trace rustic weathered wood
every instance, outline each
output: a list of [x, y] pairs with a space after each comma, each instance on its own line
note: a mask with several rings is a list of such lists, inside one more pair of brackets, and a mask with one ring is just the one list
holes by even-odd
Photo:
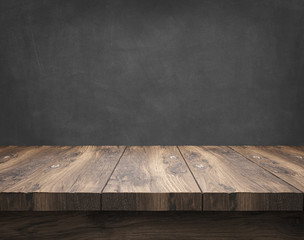
[[0, 152], [0, 210], [8, 210], [15, 211], [30, 210], [33, 208], [33, 204], [32, 200], [33, 198], [32, 193], [23, 191], [17, 192], [10, 192], [4, 191], [15, 184], [22, 181], [29, 176], [35, 172], [39, 173], [39, 169], [50, 163], [52, 159], [50, 156], [60, 156], [65, 153], [73, 147], [57, 147], [43, 146], [41, 147], [35, 146], [26, 147], [10, 146], [7, 147], [0, 147]]
[[203, 147], [189, 146], [179, 147], [187, 162], [182, 157], [177, 147], [163, 147], [159, 146], [141, 147], [128, 147], [124, 155], [125, 147], [105, 146], [70, 146], [56, 147], [52, 146], [30, 147], [6, 146], [0, 148], [0, 210], [19, 211], [25, 210], [46, 211], [91, 210], [140, 210], [144, 211], [197, 210], [210, 210], [228, 210], [255, 211], [282, 210], [303, 210], [303, 194], [295, 188], [304, 191], [304, 150], [302, 146], [292, 147], [285, 146], [269, 147], [227, 147], [209, 146]]
[[91, 212], [87, 213], [79, 212], [21, 212], [17, 213], [13, 212], [0, 213], [0, 239], [80, 239], [135, 239], [146, 240], [163, 239], [182, 240], [186, 239], [209, 240], [229, 239], [242, 240], [252, 239], [261, 240], [302, 240], [304, 235], [304, 212], [298, 212], [294, 213], [288, 212], [266, 212], [262, 213], [238, 212], [130, 212]]
[[104, 190], [102, 196], [102, 210], [153, 210], [157, 211], [166, 210], [202, 210], [202, 199], [200, 190], [184, 161], [177, 148], [172, 146], [149, 146], [147, 147], [128, 147], [122, 157]]
[[304, 146], [291, 146], [280, 145], [276, 146], [271, 146], [273, 147], [281, 149], [286, 149], [286, 150], [288, 149], [290, 151], [295, 151], [301, 155], [303, 158], [304, 152]]
[[304, 192], [304, 150], [298, 147], [275, 146], [232, 146], [231, 148], [243, 155], [260, 166], [274, 174], [303, 192]]
[[45, 211], [68, 210], [100, 210], [101, 192], [125, 148], [126, 147], [106, 146], [83, 146], [81, 147], [37, 147], [33, 150], [29, 149], [24, 150], [34, 154], [25, 154], [5, 163], [5, 167], [0, 169], [1, 179], [7, 183], [6, 188], [3, 184], [0, 196], [1, 202], [0, 206], [2, 210], [26, 210]]
[[254, 163], [227, 147], [222, 146], [181, 146], [180, 149], [183, 155], [195, 177], [203, 193], [203, 210], [212, 211], [220, 211], [235, 210], [244, 211], [293, 210], [303, 210], [303, 198], [302, 193], [288, 184], [268, 172]]
[[19, 149], [19, 151], [21, 151], [23, 147], [24, 148], [26, 147], [10, 146], [0, 146], [0, 164], [4, 164], [3, 163], [8, 161], [13, 155], [14, 154], [18, 151], [17, 149]]
[[0, 172], [0, 191], [7, 189], [12, 186], [25, 179], [32, 174], [36, 172], [36, 174], [42, 174], [38, 170], [41, 168], [49, 167], [52, 162], [62, 158], [70, 153], [74, 152], [73, 147], [69, 146], [60, 147], [42, 146], [41, 147], [35, 146], [31, 146], [29, 147], [17, 147], [13, 148], [8, 152], [3, 152], [0, 156], [1, 165]]
[[33, 206], [33, 203], [32, 198], [33, 194], [31, 193], [16, 193], [0, 192], [0, 212], [3, 211], [28, 211], [32, 210]]

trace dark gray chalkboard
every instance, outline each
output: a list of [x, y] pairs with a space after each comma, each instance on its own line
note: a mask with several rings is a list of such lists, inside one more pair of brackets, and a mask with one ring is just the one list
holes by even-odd
[[129, 145], [176, 144], [304, 144], [304, 1], [298, 0], [93, 0], [0, 0], [0, 144], [22, 144], [26, 145], [41, 144], [67, 145], [82, 144], [125, 144]]

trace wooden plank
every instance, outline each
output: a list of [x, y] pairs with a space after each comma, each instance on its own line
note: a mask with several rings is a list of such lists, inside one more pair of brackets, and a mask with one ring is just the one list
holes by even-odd
[[149, 211], [184, 210], [202, 210], [202, 205], [201, 192], [178, 150], [177, 147], [169, 146], [151, 146], [139, 147], [133, 146], [127, 148], [104, 190], [102, 194], [102, 210], [126, 210]]
[[242, 211], [262, 211], [303, 210], [303, 197], [300, 192], [280, 179], [276, 177], [229, 148], [222, 146], [181, 146], [180, 149], [192, 172], [203, 192], [203, 210], [210, 211], [229, 211], [233, 210]]
[[153, 240], [157, 239], [176, 240], [194, 239], [199, 240], [221, 240], [225, 239], [236, 240], [252, 239], [261, 240], [303, 240], [304, 232], [304, 212], [298, 212], [204, 212], [203, 214], [200, 212], [10, 212], [0, 213], [0, 239], [54, 239], [58, 240], [63, 239], [128, 239]]
[[232, 146], [233, 149], [270, 172], [292, 185], [303, 192], [304, 192], [304, 151], [297, 147], [275, 146]]
[[[73, 147], [55, 147], [39, 148], [37, 155], [25, 155], [20, 167], [18, 161], [4, 171], [5, 179], [9, 182], [8, 187], [2, 190], [1, 195], [2, 202], [12, 203], [11, 197], [18, 195], [21, 200], [14, 206], [9, 205], [0, 207], [3, 210], [28, 210], [21, 207], [25, 206], [35, 211], [77, 210], [100, 210], [101, 192], [110, 176], [114, 168], [123, 152], [126, 147], [106, 146], [77, 146]], [[18, 176], [18, 180], [11, 184], [10, 182], [14, 180], [14, 176]], [[24, 173], [20, 176], [18, 175], [20, 170]], [[31, 197], [23, 196], [30, 193]], [[31, 202], [24, 203], [24, 199]], [[21, 209], [17, 209], [19, 204]]]
[[0, 164], [1, 164], [9, 160], [17, 150], [15, 150], [19, 148], [19, 152], [22, 148], [23, 147], [11, 146], [0, 146]]
[[73, 147], [60, 147], [40, 146], [42, 147], [34, 146], [28, 147], [13, 147], [8, 150], [1, 151], [0, 156], [1, 167], [0, 170], [0, 192], [12, 186], [22, 180], [36, 171], [40, 168], [44, 166], [49, 164], [51, 160], [53, 160], [54, 156], [59, 157], [69, 151]]
[[291, 149], [300, 151], [302, 154], [303, 156], [304, 150], [304, 146], [291, 146], [279, 145], [278, 147], [288, 148]]
[[39, 173], [39, 169], [49, 164], [52, 159], [50, 156], [55, 156], [59, 157], [68, 152], [73, 147], [68, 147], [32, 146], [26, 147], [12, 146], [8, 146], [10, 147], [1, 148], [0, 155], [0, 161], [1, 165], [0, 172], [0, 210], [8, 210], [15, 211], [32, 210], [33, 206], [32, 198], [33, 199], [32, 193], [23, 191], [17, 192], [5, 192], [5, 190], [22, 181], [35, 172]]

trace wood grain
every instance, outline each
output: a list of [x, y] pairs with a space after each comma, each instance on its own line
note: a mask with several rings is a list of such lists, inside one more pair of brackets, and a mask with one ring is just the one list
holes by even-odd
[[102, 210], [126, 210], [155, 211], [178, 210], [202, 210], [202, 205], [201, 192], [178, 150], [177, 147], [169, 146], [150, 146], [146, 147], [128, 147], [125, 152], [104, 190], [102, 194]]
[[2, 146], [0, 150], [0, 210], [5, 211], [74, 211], [114, 210], [161, 211], [190, 210], [201, 210], [210, 211], [256, 211], [303, 210], [303, 195], [299, 190], [304, 191], [304, 151], [303, 147], [279, 146], [256, 147], [252, 146], [232, 147], [210, 146], [186, 146], [180, 147], [184, 160], [177, 147], [171, 146], [128, 147], [104, 146]]
[[[26, 154], [16, 156], [13, 165], [9, 160], [6, 164], [6, 168], [0, 170], [2, 178], [7, 183], [6, 188], [3, 186], [0, 197], [2, 199], [1, 210], [24, 210], [45, 211], [68, 210], [100, 210], [101, 192], [125, 148], [126, 147], [106, 146], [99, 146], [53, 147], [47, 146], [35, 148], [34, 150], [28, 149], [25, 150]], [[15, 197], [19, 195], [20, 200], [11, 200], [12, 195]], [[34, 152], [31, 154], [26, 152]]]
[[60, 155], [72, 148], [70, 147], [59, 147], [57, 148], [45, 146], [39, 147], [35, 146], [27, 147], [13, 147], [9, 148], [10, 149], [5, 148], [0, 150], [0, 161], [1, 165], [0, 172], [0, 191], [6, 189], [22, 180], [50, 162], [49, 156]]
[[245, 158], [239, 154], [227, 147], [221, 146], [181, 146], [180, 149], [192, 172], [203, 192], [203, 210], [210, 211], [229, 211], [233, 210], [242, 211], [256, 211], [303, 210], [303, 196], [299, 191], [291, 186]]
[[294, 213], [288, 212], [260, 212], [256, 213], [246, 212], [164, 212], [90, 212], [86, 213], [80, 212], [9, 212], [5, 213], [0, 213], [0, 239], [63, 239], [67, 240], [72, 239], [133, 239], [148, 240], [162, 239], [175, 240], [179, 239], [216, 240], [230, 239], [239, 240], [245, 240], [249, 239], [260, 240], [302, 240], [304, 235], [304, 212], [298, 212]]
[[304, 192], [304, 148], [302, 151], [300, 147], [274, 146], [232, 146], [231, 148], [243, 155], [260, 166], [274, 174], [303, 192]]
[[21, 181], [35, 172], [39, 172], [39, 169], [43, 167], [50, 162], [51, 158], [48, 156], [59, 156], [72, 148], [70, 147], [57, 147], [41, 146], [43, 147], [33, 146], [28, 147], [20, 146], [9, 146], [7, 147], [1, 147], [0, 150], [0, 210], [20, 211], [25, 210], [32, 210], [33, 206], [33, 198], [32, 193], [28, 192], [10, 192], [4, 191], [15, 184]]

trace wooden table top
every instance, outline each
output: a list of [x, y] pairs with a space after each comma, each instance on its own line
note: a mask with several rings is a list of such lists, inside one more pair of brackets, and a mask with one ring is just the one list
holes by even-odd
[[7, 211], [181, 211], [303, 211], [304, 173], [304, 146], [153, 146], [1, 146], [0, 151], [0, 211]]

